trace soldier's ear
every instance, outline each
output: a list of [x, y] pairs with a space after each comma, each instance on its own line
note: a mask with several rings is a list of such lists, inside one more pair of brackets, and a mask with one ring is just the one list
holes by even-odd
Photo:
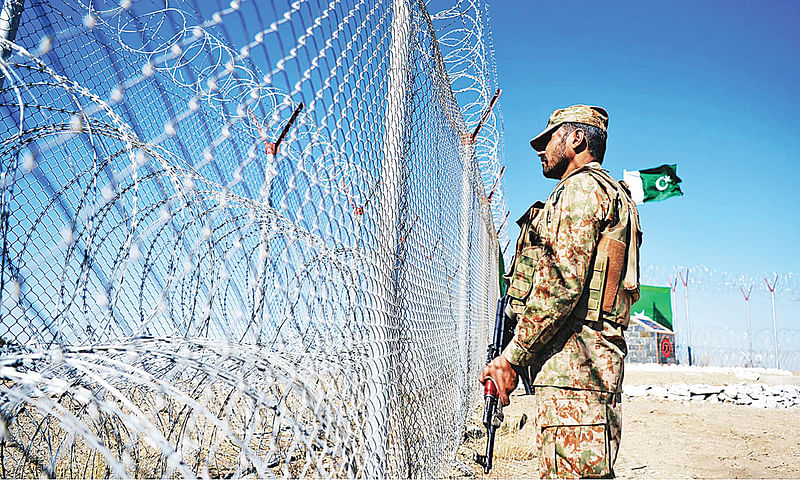
[[587, 148], [588, 144], [585, 133], [583, 129], [577, 128], [570, 136], [570, 142], [572, 147], [576, 154], [581, 152]]

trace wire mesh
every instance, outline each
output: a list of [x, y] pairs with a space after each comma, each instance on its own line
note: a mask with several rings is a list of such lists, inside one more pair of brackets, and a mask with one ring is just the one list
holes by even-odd
[[[748, 367], [775, 368], [776, 362], [772, 329], [757, 329], [752, 332], [752, 339], [747, 338], [747, 331], [729, 327], [699, 327], [693, 334], [692, 356], [695, 363], [699, 365], [705, 365], [729, 367]], [[792, 371], [800, 371], [800, 330], [780, 328], [778, 332], [778, 363], [781, 369]], [[676, 353], [680, 362], [688, 365], [688, 353], [685, 346], [681, 346]]]
[[183, 1], [57, 2], [4, 0], [0, 24], [19, 26], [1, 29], [0, 109], [2, 267], [0, 273], [2, 356], [0, 360], [0, 474], [4, 477], [423, 477], [440, 475], [453, 459], [471, 406], [479, 401], [477, 383], [496, 297], [498, 245], [505, 243], [501, 116], [495, 108], [474, 144], [466, 140], [496, 88], [487, 10], [481, 2], [364, 1], [218, 2]]
[[[651, 265], [642, 268], [642, 283], [672, 287], [674, 328], [676, 336], [676, 356], [679, 362], [689, 364], [687, 343], [691, 341], [693, 362], [703, 365], [731, 367], [751, 367], [780, 368], [800, 372], [800, 335], [797, 330], [781, 327], [785, 325], [792, 325], [795, 316], [791, 303], [800, 301], [800, 276], [790, 272], [777, 273], [745, 274], [722, 271], [702, 265], [668, 267]], [[760, 309], [751, 313], [759, 315], [761, 322], [770, 317], [770, 286], [774, 291], [774, 297], [785, 303], [772, 328], [754, 328], [749, 339], [750, 303], [745, 303], [756, 299], [761, 301]], [[699, 315], [695, 310], [696, 304], [689, 309], [687, 303], [709, 301], [709, 296], [715, 296], [720, 308], [710, 315], [707, 305]], [[686, 317], [690, 310], [693, 324], [690, 333]], [[710, 328], [709, 323], [719, 325]]]

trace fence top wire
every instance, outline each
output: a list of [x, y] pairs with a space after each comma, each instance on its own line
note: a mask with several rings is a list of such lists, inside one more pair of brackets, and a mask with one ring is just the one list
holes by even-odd
[[702, 265], [676, 266], [644, 265], [642, 269], [642, 281], [649, 284], [671, 286], [678, 284], [682, 285], [681, 281], [676, 282], [682, 274], [687, 281], [687, 287], [692, 290], [714, 293], [734, 293], [741, 295], [748, 291], [748, 296], [770, 294], [769, 286], [774, 286], [775, 297], [786, 301], [800, 302], [800, 274], [789, 272], [776, 272], [754, 273], [749, 274], [728, 272]]

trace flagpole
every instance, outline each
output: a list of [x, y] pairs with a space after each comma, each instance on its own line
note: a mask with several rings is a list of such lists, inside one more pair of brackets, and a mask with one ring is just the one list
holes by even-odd
[[753, 365], [752, 333], [751, 326], [750, 316], [749, 301], [750, 294], [752, 290], [752, 286], [751, 284], [746, 295], [742, 287], [740, 285], [740, 290], [745, 300], [746, 306], [747, 333], [749, 350], [749, 367], [753, 368]]
[[[675, 334], [675, 342], [676, 346], [681, 345], [683, 340], [683, 335], [678, 335], [677, 322], [676, 318], [676, 313], [675, 296], [677, 284], [677, 276], [670, 283], [670, 289], [671, 293], [670, 298], [671, 315], [672, 319], [673, 331]], [[676, 351], [676, 357], [678, 356]]]

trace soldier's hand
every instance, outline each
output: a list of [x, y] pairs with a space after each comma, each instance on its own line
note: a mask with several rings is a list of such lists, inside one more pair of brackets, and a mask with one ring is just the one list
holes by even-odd
[[512, 366], [502, 354], [495, 358], [485, 367], [478, 380], [483, 384], [489, 377], [494, 381], [497, 387], [499, 396], [503, 406], [507, 406], [510, 402], [509, 397], [510, 393], [517, 387], [518, 381], [518, 376]]

